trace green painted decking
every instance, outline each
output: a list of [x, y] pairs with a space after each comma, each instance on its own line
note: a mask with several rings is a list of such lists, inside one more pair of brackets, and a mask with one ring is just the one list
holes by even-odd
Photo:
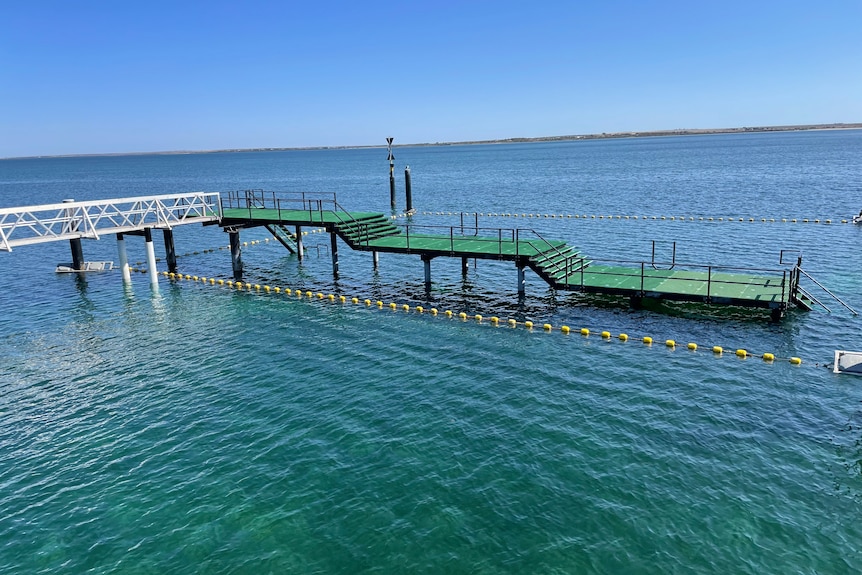
[[772, 276], [738, 273], [717, 272], [708, 267], [704, 270], [655, 270], [648, 266], [641, 268], [592, 264], [584, 270], [568, 278], [568, 283], [577, 289], [607, 293], [638, 294], [644, 297], [653, 297], [694, 301], [708, 301], [712, 303], [733, 303], [758, 307], [779, 307], [789, 302], [789, 278], [783, 274]]
[[462, 235], [460, 227], [441, 228], [440, 233], [413, 233], [417, 226], [398, 227], [384, 214], [372, 212], [354, 212], [330, 210], [286, 210], [253, 208], [224, 209], [220, 225], [244, 227], [269, 224], [296, 226], [320, 226], [342, 238], [353, 250], [417, 254], [426, 258], [453, 257], [508, 260], [522, 267], [529, 267], [556, 289], [611, 294], [627, 296], [767, 308], [781, 312], [795, 300], [794, 272], [781, 270], [730, 270], [726, 267], [708, 266], [691, 266], [669, 270], [655, 269], [650, 263], [605, 265], [592, 262], [564, 241], [543, 239], [528, 230], [501, 229], [497, 230], [481, 230], [482, 235]]

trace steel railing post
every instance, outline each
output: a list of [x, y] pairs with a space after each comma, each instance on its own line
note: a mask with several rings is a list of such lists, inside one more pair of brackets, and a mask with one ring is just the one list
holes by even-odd
[[707, 303], [711, 303], [711, 279], [712, 265], [708, 266], [707, 288]]

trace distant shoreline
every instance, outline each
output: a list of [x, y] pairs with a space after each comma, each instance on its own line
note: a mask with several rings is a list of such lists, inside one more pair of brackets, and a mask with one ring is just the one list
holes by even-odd
[[[392, 147], [415, 147], [526, 143], [571, 141], [620, 138], [661, 137], [666, 136], [777, 132], [823, 130], [862, 129], [862, 123], [834, 123], [823, 124], [725, 128], [709, 129], [683, 129], [630, 132], [620, 132], [593, 134], [531, 137], [521, 137], [502, 139], [447, 142], [395, 144]], [[49, 158], [101, 157], [159, 155], [175, 155], [279, 151], [337, 150], [385, 148], [385, 145], [345, 145], [341, 146], [278, 147], [162, 151], [47, 155], [11, 157], [0, 158], [2, 160]]]

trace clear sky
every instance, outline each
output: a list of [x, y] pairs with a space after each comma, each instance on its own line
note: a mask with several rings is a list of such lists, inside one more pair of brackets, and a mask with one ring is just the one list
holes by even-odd
[[862, 122], [862, 0], [598, 0], [378, 1], [132, 0], [89, 1], [7, 0], [0, 11], [0, 157], [43, 155], [271, 147], [385, 145], [385, 136], [394, 136], [396, 144], [494, 139], [662, 129]]

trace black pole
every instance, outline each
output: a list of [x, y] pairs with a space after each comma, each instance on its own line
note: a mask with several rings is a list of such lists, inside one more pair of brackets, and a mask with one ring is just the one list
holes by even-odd
[[409, 165], [405, 167], [405, 182], [406, 204], [406, 212], [411, 213], [413, 209], [412, 200], [412, 193], [411, 174], [410, 170]]
[[75, 238], [70, 240], [70, 244], [72, 257], [72, 269], [79, 271], [84, 269], [84, 259], [81, 238]]
[[177, 272], [177, 260], [172, 229], [165, 228], [163, 231], [164, 242], [166, 254], [166, 259], [169, 272]]
[[394, 174], [394, 156], [392, 153], [392, 143], [394, 139], [393, 137], [387, 137], [388, 155], [388, 159], [390, 163], [389, 177], [390, 189], [390, 196], [391, 208], [394, 212], [396, 208], [395, 181]]
[[[80, 271], [84, 268], [84, 259], [81, 238], [70, 238], [70, 244], [72, 259], [72, 269]], [[74, 208], [70, 208], [66, 210], [66, 214], [69, 219], [67, 226], [67, 232], [77, 232], [79, 228], [79, 221], [71, 219], [74, 217]], [[62, 203], [73, 203], [75, 199], [65, 199]]]
[[240, 236], [238, 230], [229, 231], [229, 235], [231, 254], [233, 275], [235, 280], [241, 280], [243, 268], [241, 254]]

